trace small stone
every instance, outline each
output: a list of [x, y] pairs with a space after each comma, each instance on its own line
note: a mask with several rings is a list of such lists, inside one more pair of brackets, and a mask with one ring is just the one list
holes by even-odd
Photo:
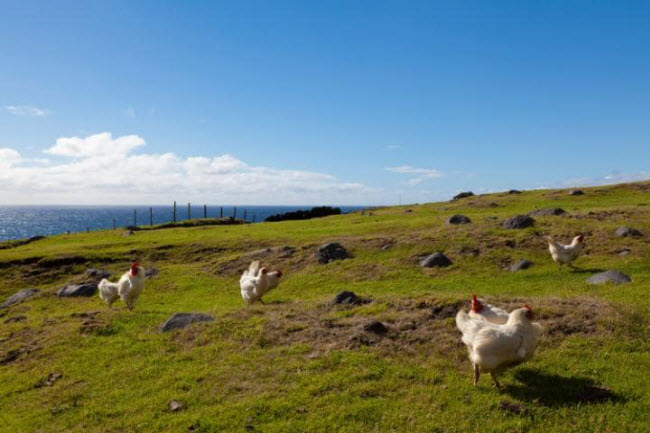
[[557, 216], [566, 213], [562, 208], [542, 208], [544, 209], [539, 209], [529, 212], [528, 215], [533, 216]]
[[465, 191], [467, 192], [462, 192], [458, 194], [453, 197], [453, 200], [456, 200], [468, 197], [474, 196], [474, 193], [470, 191]]
[[626, 249], [621, 250], [617, 255], [623, 257], [629, 255], [631, 252], [631, 250], [626, 248]]
[[336, 304], [344, 304], [355, 305], [364, 303], [364, 301], [353, 292], [349, 291], [343, 291], [336, 295], [334, 302]]
[[90, 269], [86, 269], [85, 273], [84, 273], [88, 278], [97, 282], [98, 282], [102, 279], [106, 278], [110, 278], [112, 274], [106, 270], [93, 268], [88, 268]]
[[381, 250], [384, 251], [389, 250], [392, 246], [392, 244], [386, 244], [381, 247]]
[[504, 228], [511, 229], [521, 229], [533, 226], [535, 222], [533, 218], [527, 215], [517, 215], [507, 219], [502, 225]]
[[34, 296], [40, 292], [40, 290], [33, 288], [31, 289], [23, 289], [6, 299], [4, 303], [0, 305], [0, 309], [9, 307], [10, 306], [19, 303], [28, 299]]
[[621, 237], [640, 237], [644, 235], [639, 231], [639, 230], [625, 226], [618, 228], [615, 233], [616, 236]]
[[349, 258], [350, 256], [346, 249], [337, 242], [331, 242], [320, 247], [317, 254], [318, 258], [318, 263], [322, 264], [326, 264], [336, 260], [341, 260]]
[[509, 270], [513, 272], [528, 269], [534, 265], [535, 264], [531, 261], [523, 259], [516, 262], [509, 267]]
[[615, 270], [610, 270], [593, 275], [585, 281], [589, 284], [606, 284], [604, 283], [621, 284], [631, 282], [631, 278], [619, 271]]
[[180, 402], [175, 400], [171, 400], [169, 403], [169, 407], [172, 412], [175, 412], [180, 410], [184, 408], [184, 405]]
[[63, 287], [57, 292], [57, 297], [89, 297], [94, 296], [97, 290], [97, 284], [83, 283], [85, 284], [70, 284]]
[[445, 255], [441, 252], [437, 252], [424, 258], [420, 262], [420, 267], [446, 267], [451, 265], [452, 261]]
[[452, 216], [447, 220], [447, 224], [464, 224], [471, 223], [471, 221], [467, 216], [459, 214], [457, 214]]
[[53, 372], [48, 375], [47, 378], [43, 378], [36, 383], [35, 388], [39, 388], [47, 386], [51, 386], [58, 380], [64, 376], [61, 373], [57, 372]]
[[578, 189], [579, 190], [573, 190], [569, 192], [570, 197], [571, 196], [575, 196], [584, 195], [584, 193], [583, 191]]
[[378, 335], [383, 335], [387, 334], [389, 330], [382, 322], [378, 321], [372, 321], [372, 322], [365, 324], [363, 328], [367, 332], [369, 332]]
[[145, 278], [150, 279], [148, 278], [152, 278], [158, 275], [159, 274], [159, 270], [155, 268], [145, 268]]
[[216, 320], [211, 316], [200, 313], [176, 313], [163, 324], [160, 329], [161, 332], [166, 332], [174, 330], [186, 328], [187, 327], [194, 323], [203, 322], [210, 322]]

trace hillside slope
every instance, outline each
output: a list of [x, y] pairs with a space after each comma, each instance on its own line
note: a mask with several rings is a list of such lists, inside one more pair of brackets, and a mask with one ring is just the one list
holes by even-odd
[[[540, 432], [647, 432], [650, 401], [650, 245], [650, 182], [584, 189], [585, 195], [570, 196], [566, 190], [531, 191], [474, 196], [451, 202], [386, 208], [313, 220], [231, 226], [206, 226], [137, 232], [126, 238], [121, 230], [55, 236], [0, 251], [0, 301], [26, 287], [42, 290], [35, 297], [0, 311], [0, 432], [121, 431], [279, 431]], [[474, 292], [507, 309], [531, 303], [546, 329], [533, 360], [504, 374], [500, 393], [484, 377], [476, 390], [471, 385], [471, 368], [452, 318]], [[83, 281], [86, 268], [104, 268], [117, 277], [138, 257], [145, 268], [157, 268], [132, 313], [121, 304], [109, 311], [99, 298], [57, 298], [56, 291], [69, 281]], [[280, 286], [265, 297], [266, 305], [244, 306], [239, 293], [239, 275], [253, 257], [285, 272]], [[579, 231], [586, 236], [585, 253], [574, 263], [579, 269], [559, 271], [547, 252], [546, 234], [567, 242]], [[175, 312], [203, 312], [217, 319], [168, 334], [159, 332], [159, 326]], [[505, 218], [543, 208], [561, 208], [567, 212], [557, 216], [535, 216], [535, 226], [517, 230], [502, 228]], [[316, 260], [317, 247], [332, 240], [341, 243], [354, 257], [321, 265]], [[633, 278], [629, 284], [593, 286], [584, 282], [589, 276], [607, 268], [619, 270]], [[418, 259], [441, 250], [454, 262], [446, 268], [421, 268]], [[356, 306], [331, 305], [335, 294], [348, 289], [372, 302]], [[616, 237], [614, 231], [624, 225], [640, 230], [642, 237]], [[507, 267], [521, 258], [535, 262], [530, 269], [511, 273]], [[445, 221], [455, 213], [469, 216], [470, 224], [450, 225]], [[385, 335], [373, 333], [368, 325], [379, 319], [389, 330]], [[180, 410], [170, 410], [171, 400], [181, 402]]]

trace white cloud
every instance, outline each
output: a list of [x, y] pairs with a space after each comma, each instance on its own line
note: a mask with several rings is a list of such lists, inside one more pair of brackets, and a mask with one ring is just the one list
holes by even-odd
[[411, 175], [410, 179], [408, 180], [408, 184], [413, 185], [417, 185], [429, 179], [442, 177], [444, 175], [441, 171], [434, 169], [422, 168], [418, 168], [408, 165], [403, 165], [401, 166], [391, 167], [387, 167], [386, 170], [394, 173]]
[[110, 131], [92, 135], [85, 138], [75, 137], [64, 137], [57, 139], [55, 145], [43, 151], [49, 154], [55, 155], [77, 157], [84, 157], [100, 155], [121, 154], [127, 154], [137, 147], [145, 145], [145, 140], [136, 135], [132, 135], [124, 136], [113, 139]]
[[641, 171], [634, 173], [620, 173], [616, 172], [600, 177], [579, 177], [569, 178], [557, 183], [552, 183], [552, 184], [538, 187], [541, 189], [554, 188], [561, 188], [585, 186], [591, 186], [608, 185], [622, 183], [635, 182], [639, 181], [650, 180], [650, 171]]
[[21, 159], [19, 153], [12, 149], [0, 149], [0, 161], [10, 161], [0, 169], [0, 201], [7, 203], [26, 204], [141, 204], [167, 203], [176, 200], [210, 203], [238, 204], [377, 204], [383, 201], [382, 192], [357, 183], [343, 182], [328, 174], [251, 165], [231, 155], [181, 157], [173, 153], [133, 153], [134, 149], [145, 145], [145, 140], [136, 135], [132, 135], [113, 138], [109, 132], [84, 137], [61, 137], [45, 152], [65, 158], [52, 162]]
[[38, 107], [27, 105], [6, 105], [2, 108], [7, 112], [13, 115], [22, 116], [26, 116], [43, 117], [47, 116], [51, 113], [50, 110], [38, 108]]

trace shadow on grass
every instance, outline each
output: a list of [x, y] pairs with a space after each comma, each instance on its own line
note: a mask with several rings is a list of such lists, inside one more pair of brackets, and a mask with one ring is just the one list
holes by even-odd
[[504, 391], [516, 399], [530, 402], [535, 401], [548, 407], [558, 407], [585, 404], [599, 404], [609, 401], [622, 402], [626, 399], [603, 387], [597, 386], [592, 379], [579, 377], [568, 377], [552, 374], [547, 374], [531, 369], [521, 369], [515, 373], [515, 377], [522, 385], [509, 385], [505, 387]]
[[606, 271], [604, 269], [596, 268], [573, 268], [572, 271], [572, 273], [578, 273], [582, 274], [591, 273], [598, 273]]

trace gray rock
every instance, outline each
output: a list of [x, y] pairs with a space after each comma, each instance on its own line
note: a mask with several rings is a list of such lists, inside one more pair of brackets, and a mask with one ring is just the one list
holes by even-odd
[[639, 237], [644, 235], [638, 230], [633, 228], [632, 228], [624, 226], [619, 228], [618, 228], [615, 233], [617, 237]]
[[514, 272], [527, 269], [533, 266], [535, 264], [531, 261], [523, 259], [516, 262], [509, 267], [510, 271]]
[[571, 196], [575, 196], [584, 195], [584, 193], [583, 191], [578, 189], [579, 190], [573, 190], [569, 192], [570, 197]]
[[631, 282], [631, 278], [619, 271], [613, 270], [610, 270], [593, 275], [585, 281], [589, 284], [603, 284], [607, 283], [620, 284]]
[[371, 333], [378, 335], [384, 335], [388, 333], [389, 329], [380, 321], [371, 321], [363, 326], [364, 330]]
[[357, 296], [354, 292], [348, 291], [345, 291], [338, 293], [334, 300], [334, 304], [341, 304], [356, 305], [365, 303], [369, 302]]
[[622, 249], [619, 253], [618, 251], [618, 256], [622, 256], [621, 257], [629, 255], [631, 252], [631, 250], [627, 248], [624, 248], [626, 249]]
[[512, 189], [508, 191], [508, 194], [521, 194], [521, 191], [514, 189]]
[[474, 193], [470, 191], [465, 191], [467, 192], [462, 192], [454, 196], [453, 199], [456, 200], [472, 196], [474, 195]]
[[97, 284], [85, 283], [83, 284], [70, 284], [63, 287], [57, 292], [57, 297], [79, 297], [83, 296], [88, 297], [94, 296], [97, 290]]
[[447, 224], [464, 224], [471, 223], [471, 221], [467, 216], [459, 214], [457, 214], [452, 216], [447, 220]]
[[158, 275], [159, 274], [159, 270], [156, 268], [145, 268], [145, 278], [152, 278]]
[[174, 330], [183, 329], [194, 323], [203, 322], [211, 322], [215, 320], [212, 316], [200, 313], [176, 313], [163, 324], [160, 329], [161, 332], [166, 332]]
[[169, 403], [169, 407], [170, 411], [175, 412], [180, 410], [184, 408], [184, 405], [180, 402], [175, 400], [171, 400]]
[[451, 265], [452, 261], [445, 255], [441, 252], [437, 252], [424, 258], [420, 262], [420, 267], [445, 267]]
[[93, 279], [97, 279], [98, 281], [104, 278], [109, 278], [112, 274], [106, 270], [93, 268], [90, 268], [85, 271], [85, 275]]
[[14, 304], [19, 303], [28, 299], [34, 296], [40, 292], [40, 290], [33, 288], [31, 289], [23, 289], [6, 299], [4, 303], [0, 307], [1, 308], [6, 308]]
[[533, 216], [557, 216], [566, 213], [562, 208], [542, 208], [544, 209], [539, 209], [529, 212], [528, 215]]
[[318, 257], [318, 263], [322, 264], [326, 264], [333, 261], [337, 260], [341, 260], [349, 258], [350, 256], [346, 249], [337, 242], [332, 242], [319, 247], [317, 255]]
[[533, 226], [535, 222], [533, 218], [527, 215], [517, 215], [507, 219], [502, 225], [504, 228], [511, 229], [521, 229]]

